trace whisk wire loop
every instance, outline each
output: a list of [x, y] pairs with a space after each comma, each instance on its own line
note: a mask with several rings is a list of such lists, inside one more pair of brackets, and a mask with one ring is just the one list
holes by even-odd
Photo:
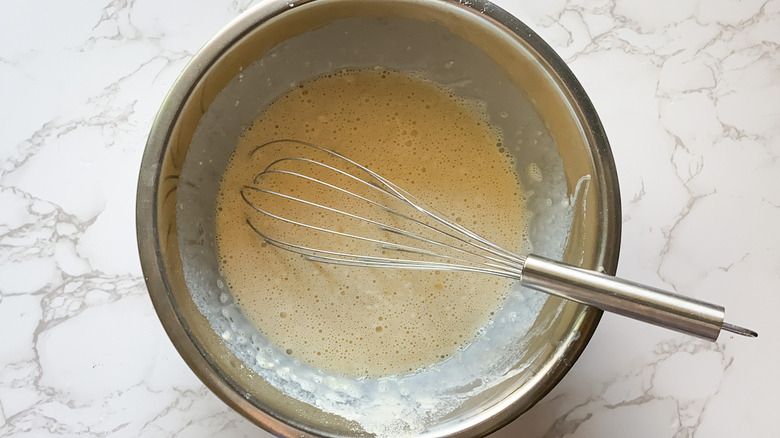
[[[319, 161], [303, 157], [286, 157], [276, 160], [267, 166], [265, 170], [256, 176], [255, 181], [280, 162], [291, 161], [304, 161], [315, 165], [324, 167], [362, 183], [384, 194], [402, 202], [407, 206], [455, 232], [455, 234], [446, 234], [450, 237], [498, 257], [521, 265], [524, 261], [524, 257], [507, 250], [441, 214], [425, 204], [424, 202], [372, 170], [332, 150], [318, 146], [309, 142], [293, 139], [277, 139], [265, 143], [258, 146], [250, 152], [250, 158], [262, 149], [277, 145], [298, 145], [318, 151], [336, 159], [340, 163], [346, 163], [372, 178], [375, 182], [366, 181], [347, 172]], [[434, 227], [429, 228], [435, 232], [444, 233], [442, 229]], [[458, 237], [457, 232], [469, 238], [469, 240]], [[408, 217], [397, 213], [401, 216]]]
[[[312, 260], [348, 263], [352, 265], [359, 262], [361, 266], [387, 267], [383, 263], [398, 263], [409, 269], [425, 269], [452, 270], [454, 262], [473, 264], [473, 260], [448, 254], [431, 251], [416, 247], [394, 243], [316, 226], [277, 215], [257, 206], [242, 190], [241, 195], [244, 201], [255, 210], [267, 216], [280, 221], [309, 229], [376, 244], [383, 249], [443, 259], [446, 263], [426, 261], [411, 261], [395, 258], [377, 257], [332, 251], [298, 245], [272, 238], [261, 231], [248, 220], [249, 226], [267, 242], [273, 245], [302, 255]], [[315, 202], [282, 193], [253, 186], [245, 186], [244, 190], [250, 190], [282, 198], [375, 225], [383, 231], [457, 252], [497, 262], [498, 263], [483, 262], [488, 268], [476, 268], [472, 266], [460, 266], [466, 271], [491, 273], [497, 276], [501, 268], [505, 270], [500, 274], [505, 277], [519, 278], [521, 270], [501, 259], [455, 247], [441, 241], [436, 240], [368, 218]], [[405, 215], [384, 205], [330, 184], [296, 172], [273, 170], [267, 172], [303, 178], [338, 190], [379, 207], [390, 213], [435, 231], [441, 231], [416, 219]], [[443, 232], [446, 236], [468, 243], [459, 237]], [[325, 257], [320, 254], [329, 254], [340, 257]]]
[[[468, 265], [469, 270], [489, 271], [495, 275], [503, 269], [502, 276], [518, 278], [522, 272], [518, 265], [522, 259], [516, 255], [492, 244], [464, 227], [412, 202], [418, 200], [376, 173], [335, 152], [300, 141], [293, 141], [298, 144], [316, 149], [347, 163], [376, 181], [367, 181], [341, 169], [306, 157], [283, 157], [272, 162], [253, 179], [253, 186], [245, 186], [241, 193], [243, 200], [257, 211], [269, 217], [298, 226], [347, 238], [380, 244], [384, 249], [438, 258], [446, 260], [448, 264], [423, 263], [423, 265], [452, 270], [454, 262]], [[316, 226], [276, 215], [258, 206], [243, 191], [250, 190], [300, 203], [377, 226], [380, 230], [472, 257], [470, 259], [375, 239]], [[335, 208], [283, 193], [258, 187], [265, 177], [282, 176], [298, 178], [335, 190], [349, 197], [366, 202], [403, 220], [408, 221], [445, 239], [450, 239], [466, 247], [459, 247], [445, 241], [429, 237]], [[387, 205], [339, 186], [299, 172], [279, 168], [282, 164], [301, 163], [332, 172], [362, 185], [391, 200], [398, 201], [438, 223], [446, 225], [449, 230], [433, 226]], [[398, 262], [398, 258], [368, 258], [358, 254], [339, 253], [343, 261], [361, 259], [364, 264], [391, 262]], [[324, 253], [321, 249], [307, 248], [308, 252]], [[260, 146], [264, 147], [284, 142], [276, 141]], [[421, 263], [409, 265], [409, 269], [417, 269]], [[477, 268], [473, 265], [478, 262], [484, 264], [484, 268]], [[271, 239], [267, 234], [262, 233], [263, 239]], [[477, 237], [469, 240], [469, 234]], [[258, 232], [257, 226], [252, 225], [253, 229]], [[314, 254], [303, 254], [310, 257]]]

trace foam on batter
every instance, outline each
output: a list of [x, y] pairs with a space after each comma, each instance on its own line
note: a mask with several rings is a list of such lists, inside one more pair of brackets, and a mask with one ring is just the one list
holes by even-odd
[[[377, 377], [409, 373], [442, 361], [473, 341], [504, 301], [512, 281], [473, 273], [385, 270], [316, 264], [263, 243], [246, 224], [246, 219], [258, 216], [239, 196], [240, 189], [280, 155], [273, 151], [250, 154], [259, 145], [278, 138], [292, 138], [328, 147], [372, 169], [464, 225], [507, 249], [521, 250], [527, 234], [523, 192], [510, 154], [504, 148], [500, 131], [489, 125], [481, 104], [461, 99], [439, 85], [409, 75], [379, 69], [344, 71], [300, 84], [271, 104], [244, 133], [224, 173], [217, 204], [217, 242], [222, 274], [243, 313], [272, 343], [299, 361], [333, 373], [357, 377]], [[337, 221], [332, 226], [350, 227]]]

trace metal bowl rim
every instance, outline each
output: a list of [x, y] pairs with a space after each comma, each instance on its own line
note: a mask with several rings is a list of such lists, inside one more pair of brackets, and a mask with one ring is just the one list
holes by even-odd
[[[300, 436], [301, 426], [296, 428], [272, 412], [260, 409], [249, 401], [236, 384], [213, 365], [191, 336], [186, 321], [181, 317], [166, 277], [157, 224], [157, 202], [162, 160], [172, 132], [184, 104], [205, 74], [231, 46], [257, 26], [291, 9], [317, 0], [302, 0], [292, 4], [285, 0], [266, 0], [242, 14], [227, 25], [196, 53], [180, 75], [165, 98], [151, 128], [140, 168], [136, 204], [136, 227], [140, 259], [150, 297], [160, 320], [176, 349], [195, 374], [219, 397], [232, 408], [262, 428], [282, 436]], [[603, 190], [600, 196], [610, 214], [604, 219], [606, 231], [599, 245], [598, 264], [607, 274], [615, 275], [619, 253], [621, 228], [621, 207], [616, 167], [604, 129], [592, 103], [581, 85], [569, 68], [553, 49], [525, 24], [501, 8], [485, 0], [425, 0], [425, 2], [445, 2], [481, 15], [514, 34], [537, 52], [558, 76], [559, 81], [574, 98], [575, 105], [593, 143], [591, 147], [598, 184]], [[556, 349], [556, 361], [561, 364], [548, 374], [543, 388], [538, 388], [531, 402], [520, 403], [510, 397], [498, 412], [479, 419], [471, 428], [478, 428], [482, 435], [506, 425], [535, 404], [559, 382], [578, 359], [593, 334], [602, 314], [601, 310], [582, 306], [583, 316], [579, 321], [579, 337], [570, 337]], [[464, 429], [453, 432], [451, 436], [471, 436], [473, 431]], [[305, 431], [315, 436], [328, 436], [316, 431]]]

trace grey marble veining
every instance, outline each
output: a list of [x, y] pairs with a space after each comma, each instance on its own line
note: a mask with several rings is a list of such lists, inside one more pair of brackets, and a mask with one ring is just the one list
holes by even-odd
[[[585, 353], [564, 380], [534, 408], [494, 437], [772, 437], [778, 434], [775, 419], [780, 390], [777, 310], [780, 300], [780, 1], [495, 1], [536, 30], [570, 65], [596, 106], [612, 144], [619, 174], [624, 212], [619, 275], [725, 305], [729, 320], [756, 329], [762, 337], [753, 341], [725, 335], [715, 344], [606, 315]], [[122, 0], [77, 3], [46, 0], [0, 4], [0, 211], [0, 436], [225, 437], [270, 436], [227, 408], [197, 380], [171, 346], [148, 300], [137, 256], [134, 222], [136, 176], [147, 133], [163, 97], [192, 54], [226, 23], [254, 2], [225, 0], [205, 2]]]

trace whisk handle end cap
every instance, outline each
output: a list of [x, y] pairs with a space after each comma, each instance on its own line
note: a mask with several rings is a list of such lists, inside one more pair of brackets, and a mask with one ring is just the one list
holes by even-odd
[[725, 322], [723, 322], [722, 326], [722, 330], [726, 331], [743, 336], [753, 338], [758, 338], [758, 333], [750, 329], [733, 324]]

